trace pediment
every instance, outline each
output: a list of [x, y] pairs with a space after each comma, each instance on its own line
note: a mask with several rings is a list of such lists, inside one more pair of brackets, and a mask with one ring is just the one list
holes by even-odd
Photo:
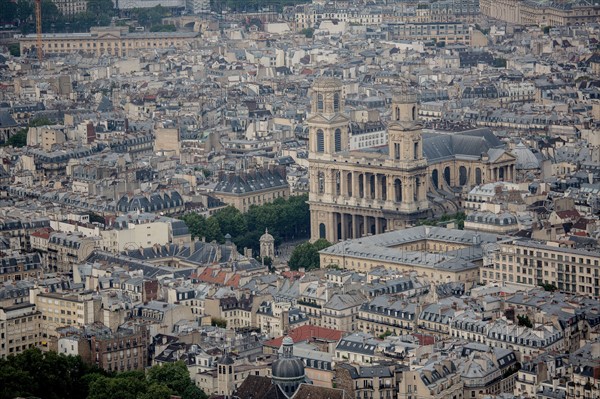
[[515, 162], [516, 160], [516, 156], [506, 151], [496, 159], [491, 162], [492, 164], [508, 162]]
[[316, 114], [307, 119], [308, 123], [320, 124], [345, 123], [349, 122], [349, 118], [341, 114], [333, 114], [330, 119], [326, 115], [320, 114]]
[[111, 33], [104, 33], [104, 34], [97, 35], [98, 39], [107, 40], [120, 40], [121, 38]]

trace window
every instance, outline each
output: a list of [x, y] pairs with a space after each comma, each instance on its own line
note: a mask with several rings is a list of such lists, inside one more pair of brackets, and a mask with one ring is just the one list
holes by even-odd
[[319, 152], [324, 152], [324, 145], [325, 147], [324, 138], [324, 134], [323, 130], [319, 129], [318, 129], [316, 134], [317, 138], [317, 147], [316, 151]]
[[342, 140], [341, 131], [339, 128], [335, 130], [335, 138], [334, 136], [335, 142], [335, 152], [338, 152], [342, 150]]

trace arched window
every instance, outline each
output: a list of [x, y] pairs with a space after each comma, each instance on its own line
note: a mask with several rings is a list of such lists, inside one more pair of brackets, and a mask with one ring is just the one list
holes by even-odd
[[395, 195], [395, 201], [398, 202], [402, 202], [402, 195], [403, 197], [402, 190], [402, 183], [400, 179], [396, 179], [394, 183]]
[[397, 107], [395, 109], [395, 120], [398, 121], [400, 120], [400, 109], [401, 108]]
[[419, 158], [419, 143], [417, 142], [415, 142], [413, 148], [413, 152], [414, 160], [420, 159]]
[[460, 166], [459, 171], [459, 185], [463, 186], [466, 185], [467, 181], [467, 171], [466, 167], [462, 166]]
[[340, 110], [340, 97], [339, 93], [335, 93], [333, 98], [333, 102], [334, 112], [339, 112]]
[[381, 199], [385, 201], [386, 199], [387, 201], [387, 180], [386, 176], [382, 176], [381, 179], [381, 191], [382, 197]]
[[395, 160], [399, 160], [400, 158], [400, 143], [394, 143], [394, 158]]
[[334, 138], [335, 142], [335, 152], [338, 152], [342, 150], [342, 140], [341, 131], [339, 128], [335, 130]]
[[414, 122], [417, 118], [417, 114], [416, 116], [417, 111], [416, 110], [416, 106], [413, 106], [412, 109], [412, 119]]
[[323, 96], [323, 95], [319, 93], [317, 96], [317, 111], [319, 112], [323, 112], [324, 105]]
[[435, 168], [432, 172], [432, 181], [435, 188], [438, 189], [439, 187], [439, 181], [438, 170], [436, 169]]
[[444, 179], [448, 185], [451, 185], [451, 176], [450, 167], [446, 167], [444, 170]]
[[475, 172], [475, 176], [476, 184], [478, 185], [482, 184], [482, 172], [480, 168], [476, 168]]
[[324, 152], [325, 141], [324, 140], [324, 134], [323, 130], [319, 129], [318, 129], [316, 134], [317, 142], [317, 152]]

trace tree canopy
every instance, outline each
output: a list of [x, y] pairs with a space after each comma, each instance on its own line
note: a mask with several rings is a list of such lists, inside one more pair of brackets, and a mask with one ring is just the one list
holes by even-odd
[[234, 243], [240, 248], [251, 248], [255, 254], [259, 251], [259, 238], [267, 229], [274, 238], [277, 246], [281, 241], [308, 237], [310, 226], [310, 215], [306, 195], [291, 197], [287, 199], [279, 198], [273, 202], [258, 206], [251, 206], [247, 213], [243, 214], [235, 208], [230, 206], [220, 210], [208, 218], [196, 213], [185, 214], [182, 219], [187, 225], [193, 237], [204, 237], [208, 241], [225, 242], [225, 234], [230, 234]]
[[28, 350], [15, 356], [0, 359], [0, 399], [11, 399], [17, 397], [38, 397], [46, 399], [114, 399], [168, 399], [172, 395], [180, 396], [184, 399], [207, 399], [206, 394], [194, 384], [184, 363], [180, 362], [154, 366], [147, 371], [130, 371], [114, 374], [87, 364], [78, 356], [68, 356], [51, 351], [43, 353], [37, 348]]
[[320, 239], [312, 243], [306, 242], [297, 246], [292, 253], [288, 265], [293, 270], [297, 270], [304, 267], [306, 271], [320, 268], [320, 260], [319, 251], [328, 247], [332, 244], [324, 239]]

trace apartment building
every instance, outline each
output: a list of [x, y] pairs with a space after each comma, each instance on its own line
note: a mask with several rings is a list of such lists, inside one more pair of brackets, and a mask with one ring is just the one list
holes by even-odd
[[402, 380], [399, 385], [398, 399], [457, 399], [463, 397], [463, 383], [459, 372], [454, 362], [448, 359], [433, 361], [419, 369], [404, 372]]
[[67, 326], [73, 326], [80, 327], [95, 322], [95, 313], [99, 312], [101, 304], [101, 298], [90, 291], [78, 293], [39, 293], [36, 291], [30, 291], [33, 301], [42, 315], [42, 347], [49, 347], [49, 338], [58, 337], [57, 328]]
[[4, 307], [0, 307], [0, 358], [4, 358], [11, 355], [15, 355], [30, 348], [40, 346], [42, 339], [41, 333], [42, 313], [37, 309], [35, 304], [26, 302], [20, 304]]
[[137, 328], [127, 329], [123, 329], [113, 333], [109, 331], [102, 333], [95, 334], [90, 338], [91, 358], [91, 362], [108, 371], [119, 371], [142, 370], [146, 367], [148, 357], [147, 350], [149, 341], [148, 330], [142, 326]]
[[494, 263], [482, 269], [481, 276], [482, 283], [493, 282], [504, 282], [533, 287], [543, 284], [551, 284], [556, 286], [559, 291], [593, 297], [600, 297], [600, 251], [591, 251], [564, 247], [560, 247], [550, 242], [545, 243], [528, 240], [513, 240], [499, 243], [500, 250], [494, 255]]
[[83, 0], [52, 0], [62, 15], [72, 15], [81, 13], [87, 11], [87, 1]]
[[93, 250], [100, 246], [100, 237], [86, 237], [82, 234], [77, 232], [72, 234], [62, 233], [51, 233], [47, 242], [47, 246], [45, 255], [46, 267], [52, 272], [71, 273], [74, 265], [82, 262], [91, 254]]
[[2, 258], [0, 258], [0, 282], [28, 280], [30, 278], [38, 278], [42, 276], [41, 258], [39, 254], [35, 253], [28, 254], [13, 253], [9, 254], [2, 254]]
[[337, 388], [343, 389], [349, 395], [349, 399], [397, 399], [397, 376], [402, 375], [396, 372], [396, 367], [390, 365], [360, 366], [343, 363], [341, 363], [336, 366], [334, 373], [334, 381]]
[[334, 294], [329, 301], [323, 305], [321, 313], [321, 326], [332, 329], [350, 332], [357, 330], [357, 319], [360, 307], [365, 299], [362, 295], [355, 293], [351, 294]]
[[388, 334], [401, 335], [408, 334], [413, 330], [416, 325], [416, 318], [417, 306], [413, 303], [408, 303], [404, 300], [388, 295], [381, 295], [374, 298], [369, 302], [363, 303], [359, 310], [357, 321], [358, 330], [376, 335]]
[[437, 43], [472, 45], [473, 31], [468, 24], [459, 22], [430, 22], [428, 23], [393, 23], [388, 25], [388, 32], [390, 39], [399, 40], [434, 41]]
[[568, 2], [550, 1], [546, 2], [538, 1], [512, 0], [480, 0], [480, 7], [481, 13], [492, 18], [516, 24], [546, 26], [553, 26], [576, 25], [591, 23], [595, 23], [600, 15], [600, 8], [597, 3], [582, 1]]

